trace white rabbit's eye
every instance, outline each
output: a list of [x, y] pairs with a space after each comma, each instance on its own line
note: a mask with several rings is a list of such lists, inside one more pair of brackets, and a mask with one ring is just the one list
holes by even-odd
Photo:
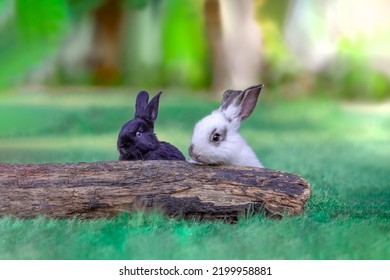
[[220, 145], [224, 140], [226, 140], [227, 129], [225, 128], [217, 130], [217, 128], [215, 128], [211, 133], [210, 135], [209, 142], [215, 145], [216, 146]]
[[215, 133], [212, 137], [212, 141], [215, 142], [219, 142], [220, 140], [220, 136], [222, 136], [218, 133]]
[[138, 137], [142, 136], [142, 133], [138, 131], [136, 133], [136, 137]]

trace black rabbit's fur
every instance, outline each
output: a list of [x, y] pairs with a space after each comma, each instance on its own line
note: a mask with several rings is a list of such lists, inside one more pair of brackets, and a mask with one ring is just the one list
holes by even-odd
[[118, 136], [117, 147], [120, 155], [118, 160], [185, 160], [184, 155], [174, 146], [166, 142], [159, 141], [154, 133], [154, 121], [157, 119], [159, 100], [161, 93], [159, 93], [148, 103], [149, 96], [146, 91], [142, 91], [137, 95], [135, 118], [124, 124]]

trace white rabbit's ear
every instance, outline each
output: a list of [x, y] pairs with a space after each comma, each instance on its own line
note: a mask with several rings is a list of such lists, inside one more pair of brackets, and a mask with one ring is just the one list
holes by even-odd
[[228, 119], [233, 119], [237, 118], [241, 121], [249, 117], [253, 111], [255, 107], [260, 93], [263, 86], [263, 84], [251, 87], [243, 91], [239, 91], [229, 90], [225, 92], [223, 98], [222, 103], [220, 108]]
[[222, 101], [220, 107], [222, 110], [226, 110], [229, 106], [233, 105], [234, 101], [238, 98], [236, 97], [240, 96], [243, 92], [244, 91], [228, 90], [224, 92]]
[[254, 109], [257, 103], [258, 98], [262, 88], [264, 88], [263, 87], [262, 83], [261, 85], [254, 86], [247, 89], [241, 94], [238, 100], [238, 104], [240, 109], [239, 112], [239, 116], [241, 120], [244, 120], [250, 116]]

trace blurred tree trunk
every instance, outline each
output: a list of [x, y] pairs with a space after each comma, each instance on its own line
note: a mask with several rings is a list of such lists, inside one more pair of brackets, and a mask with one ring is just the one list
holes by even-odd
[[[333, 11], [338, 0], [328, 1], [290, 0], [286, 16], [285, 29], [284, 27], [285, 40], [288, 47], [301, 62], [303, 66], [311, 72], [319, 72], [324, 69], [335, 54], [337, 50], [336, 45], [336, 38], [333, 33], [336, 29], [334, 25], [338, 22], [331, 11]], [[307, 24], [309, 20], [311, 24]]]
[[122, 9], [122, 0], [105, 0], [102, 5], [97, 8], [93, 13], [94, 36], [93, 39], [92, 50], [89, 59], [89, 63], [91, 67], [94, 82], [101, 85], [107, 85], [117, 83], [121, 78], [122, 73], [121, 68], [122, 40], [122, 30], [124, 18], [124, 12]]
[[211, 59], [212, 67], [212, 92], [217, 92], [224, 89], [226, 85], [226, 78], [228, 75], [224, 58], [223, 46], [222, 37], [222, 27], [220, 5], [219, 0], [206, 0], [204, 6], [205, 24], [207, 37]]
[[243, 0], [239, 1], [233, 0], [206, 0], [204, 10], [207, 32], [210, 48], [212, 58], [213, 88], [230, 88], [241, 89], [252, 85], [261, 83], [260, 75], [262, 56], [262, 38], [259, 26], [255, 19], [255, 12], [253, 0]]

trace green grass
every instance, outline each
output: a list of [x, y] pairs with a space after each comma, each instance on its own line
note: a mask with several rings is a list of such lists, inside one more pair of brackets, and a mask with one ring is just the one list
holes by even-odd
[[[266, 93], [261, 99], [255, 112], [242, 126], [241, 132], [267, 167], [300, 174], [312, 184], [312, 194], [304, 214], [296, 217], [286, 217], [281, 220], [272, 220], [260, 215], [239, 218], [238, 224], [227, 224], [222, 222], [186, 221], [167, 218], [158, 213], [135, 213], [119, 216], [111, 220], [100, 219], [94, 220], [56, 220], [40, 217], [33, 219], [23, 220], [7, 217], [0, 218], [0, 259], [390, 259], [390, 111], [378, 109], [374, 106], [367, 108], [342, 105], [329, 100], [313, 99], [288, 101], [275, 98]], [[117, 160], [117, 153], [115, 147], [116, 137], [121, 125], [132, 116], [135, 96], [119, 90], [112, 92], [97, 91], [85, 93], [75, 91], [58, 93], [5, 93], [0, 96], [0, 162], [35, 163], [52, 162]], [[186, 154], [193, 126], [196, 121], [218, 106], [218, 101], [210, 101], [203, 94], [193, 95], [167, 90], [161, 98], [159, 115], [156, 125], [156, 132], [160, 139], [173, 143]]]

